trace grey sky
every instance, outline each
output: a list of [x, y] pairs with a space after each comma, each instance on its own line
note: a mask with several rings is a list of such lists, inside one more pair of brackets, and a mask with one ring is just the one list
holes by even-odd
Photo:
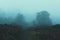
[[[21, 13], [24, 14], [24, 17], [25, 15], [27, 20], [31, 20], [35, 19], [35, 17], [36, 13], [42, 11], [43, 10], [47, 10], [50, 14], [52, 16], [50, 16], [52, 20], [55, 20], [52, 22], [59, 23], [60, 23], [59, 21], [60, 19], [59, 20], [60, 16], [60, 0], [0, 0], [0, 10], [2, 10], [8, 13], [11, 14], [13, 13], [9, 13], [10, 12], [14, 11], [12, 10], [16, 11], [20, 10]], [[7, 11], [8, 11], [8, 12], [7, 12]]]

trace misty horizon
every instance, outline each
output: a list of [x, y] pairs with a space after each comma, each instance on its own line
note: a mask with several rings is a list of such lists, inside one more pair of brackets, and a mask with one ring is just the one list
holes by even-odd
[[50, 17], [54, 25], [55, 24], [60, 24], [60, 20], [59, 22], [60, 18], [59, 20], [60, 16], [60, 10], [59, 12], [60, 8], [59, 9], [60, 5], [60, 1], [58, 0], [0, 0], [0, 15], [2, 13], [6, 13], [4, 15], [8, 16], [6, 17], [11, 16], [9, 17], [14, 16], [16, 16], [17, 13], [19, 12], [19, 13], [24, 15], [26, 20], [26, 21], [31, 22], [34, 20], [35, 20], [36, 16], [37, 13], [44, 10], [48, 11], [50, 13]]

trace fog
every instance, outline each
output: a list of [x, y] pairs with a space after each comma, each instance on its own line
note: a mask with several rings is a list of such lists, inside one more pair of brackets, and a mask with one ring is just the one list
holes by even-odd
[[[27, 21], [30, 22], [33, 20], [35, 20], [36, 14], [38, 12], [45, 10], [49, 12], [50, 14], [50, 18], [51, 18], [53, 23], [56, 24], [60, 24], [60, 0], [0, 0], [0, 13], [4, 13], [3, 14], [7, 16], [5, 17], [11, 16], [9, 17], [14, 16], [18, 13], [16, 12], [19, 12], [24, 15]], [[5, 13], [7, 14], [4, 14]]]

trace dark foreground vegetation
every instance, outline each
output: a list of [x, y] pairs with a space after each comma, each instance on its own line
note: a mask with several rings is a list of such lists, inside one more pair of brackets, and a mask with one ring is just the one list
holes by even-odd
[[27, 29], [23, 29], [22, 26], [13, 25], [1, 24], [0, 25], [0, 40], [60, 40], [60, 24], [49, 26], [42, 26], [44, 27], [41, 26], [31, 27]]
[[3, 24], [4, 25], [0, 24], [0, 40], [21, 40], [22, 32], [23, 32], [21, 27], [19, 27], [15, 25], [11, 25]]

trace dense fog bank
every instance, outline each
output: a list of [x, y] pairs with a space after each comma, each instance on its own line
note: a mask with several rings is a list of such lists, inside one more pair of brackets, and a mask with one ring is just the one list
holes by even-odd
[[[35, 26], [40, 25], [38, 26], [43, 25], [52, 25], [53, 24], [51, 18], [50, 17], [50, 13], [47, 11], [40, 11], [42, 12], [38, 12], [36, 13], [36, 17], [33, 21], [32, 19], [32, 22], [27, 22], [27, 21], [24, 15], [19, 12], [16, 12], [16, 13], [15, 17], [12, 13], [11, 15], [11, 16], [10, 16], [5, 13], [4, 12], [0, 13], [1, 14], [0, 17], [0, 24], [13, 24], [20, 25], [24, 26], [22, 25], [26, 26], [30, 26], [28, 25], [33, 26]], [[12, 16], [12, 15], [13, 15], [14, 16]], [[8, 18], [8, 16], [9, 16], [9, 17]]]

